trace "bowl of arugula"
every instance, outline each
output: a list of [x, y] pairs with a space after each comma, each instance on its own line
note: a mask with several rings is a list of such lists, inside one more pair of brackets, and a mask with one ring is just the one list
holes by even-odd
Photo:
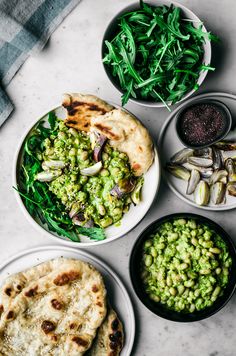
[[185, 99], [194, 94], [203, 82], [209, 70], [215, 70], [210, 66], [211, 58], [211, 41], [217, 41], [218, 38], [207, 30], [199, 18], [191, 11], [181, 4], [173, 1], [163, 0], [148, 0], [144, 3], [142, 0], [138, 3], [132, 4], [121, 11], [112, 19], [105, 32], [102, 44], [102, 60], [106, 74], [115, 87], [122, 93], [122, 105], [126, 104], [129, 100], [148, 107], [166, 107], [170, 112], [170, 106]]

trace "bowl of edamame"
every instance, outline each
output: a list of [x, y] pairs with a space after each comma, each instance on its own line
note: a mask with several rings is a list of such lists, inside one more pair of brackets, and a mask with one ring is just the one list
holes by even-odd
[[196, 214], [184, 213], [176, 213], [161, 218], [155, 221], [144, 230], [135, 242], [130, 259], [130, 275], [135, 292], [143, 304], [151, 311], [157, 315], [169, 320], [181, 322], [189, 322], [201, 320], [211, 316], [224, 307], [233, 294], [236, 286], [236, 276], [234, 272], [236, 267], [236, 252], [235, 247], [230, 237], [218, 224], [207, 218]]

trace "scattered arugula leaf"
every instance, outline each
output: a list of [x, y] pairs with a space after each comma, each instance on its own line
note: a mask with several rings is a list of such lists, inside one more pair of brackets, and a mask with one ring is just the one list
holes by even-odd
[[21, 166], [18, 187], [13, 187], [21, 196], [26, 208], [32, 216], [48, 226], [49, 231], [56, 233], [60, 236], [64, 236], [75, 242], [79, 242], [80, 240], [79, 235], [85, 235], [92, 239], [97, 241], [105, 239], [105, 234], [103, 228], [85, 228], [74, 225], [63, 205], [58, 199], [49, 189], [49, 185], [44, 182], [40, 182], [35, 179], [36, 174], [42, 170], [41, 166], [42, 154], [44, 149], [43, 145], [43, 141], [51, 135], [56, 133], [59, 122], [54, 112], [50, 112], [48, 116], [49, 128], [45, 126], [45, 122], [41, 121], [27, 138], [24, 144], [23, 161]]

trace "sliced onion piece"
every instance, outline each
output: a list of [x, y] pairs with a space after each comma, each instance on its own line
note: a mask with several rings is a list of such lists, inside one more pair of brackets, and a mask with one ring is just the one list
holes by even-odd
[[43, 171], [39, 173], [36, 175], [35, 179], [41, 182], [49, 182], [53, 180], [62, 174], [62, 171], [60, 170], [55, 170], [53, 171]]
[[102, 168], [102, 163], [101, 161], [97, 163], [92, 166], [85, 168], [80, 170], [81, 175], [89, 176], [93, 176], [97, 174]]

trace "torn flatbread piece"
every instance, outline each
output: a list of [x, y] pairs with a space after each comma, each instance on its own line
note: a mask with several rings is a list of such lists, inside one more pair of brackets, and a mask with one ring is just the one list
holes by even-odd
[[91, 348], [86, 354], [86, 356], [119, 356], [124, 344], [124, 339], [123, 326], [116, 313], [112, 308], [109, 308], [106, 318], [98, 330], [97, 336], [93, 343]]
[[65, 121], [66, 125], [75, 129], [84, 131], [89, 133], [90, 127], [91, 118], [94, 118], [98, 116], [103, 115], [112, 110], [113, 106], [110, 105], [101, 99], [93, 95], [75, 93], [73, 94], [64, 94], [62, 106], [67, 110], [67, 117]]
[[33, 281], [40, 278], [45, 276], [46, 274], [50, 273], [54, 270], [57, 270], [65, 260], [61, 258], [57, 258], [46, 263], [41, 263], [24, 271], [11, 275], [5, 280], [1, 287], [0, 292], [0, 305], [2, 305], [3, 309], [7, 309], [18, 294]]
[[114, 109], [104, 115], [92, 118], [91, 123], [91, 131], [96, 131], [103, 135], [105, 135], [109, 140], [110, 145], [127, 154], [128, 155], [130, 164], [135, 176], [140, 176], [148, 171], [153, 162], [154, 154], [152, 140], [147, 130], [139, 120], [138, 120], [132, 115], [121, 109]]
[[[99, 327], [102, 323], [106, 315], [106, 291], [101, 274], [94, 267], [87, 263], [77, 260], [62, 258], [57, 269], [54, 269], [43, 277], [37, 279], [38, 271], [35, 272], [35, 279], [24, 288], [12, 301], [9, 308], [4, 310], [0, 322], [0, 354], [5, 356], [26, 355], [32, 355], [36, 356], [47, 355], [60, 355], [81, 356], [90, 348]], [[49, 261], [44, 263], [51, 265], [54, 261]]]

